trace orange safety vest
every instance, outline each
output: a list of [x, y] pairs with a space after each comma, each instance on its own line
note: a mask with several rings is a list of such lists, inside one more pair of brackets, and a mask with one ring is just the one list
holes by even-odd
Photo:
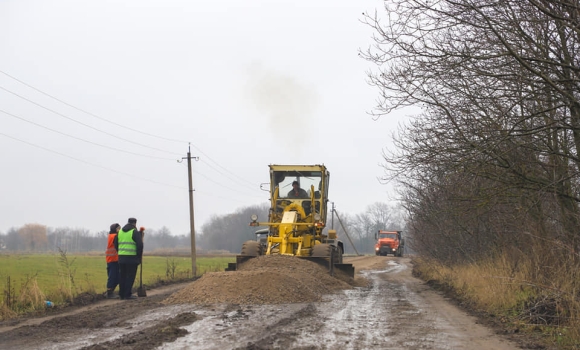
[[117, 251], [114, 246], [114, 238], [118, 235], [116, 234], [109, 234], [108, 237], [108, 241], [106, 253], [106, 261], [107, 263], [116, 262], [118, 261], [118, 255]]

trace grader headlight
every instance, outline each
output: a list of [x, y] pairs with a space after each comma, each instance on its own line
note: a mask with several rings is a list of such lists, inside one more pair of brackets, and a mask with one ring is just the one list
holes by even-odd
[[321, 219], [321, 215], [319, 213], [315, 213], [314, 216], [314, 220], [316, 221], [320, 221]]
[[256, 214], [252, 214], [251, 216], [251, 220], [252, 220], [250, 224], [248, 225], [251, 226], [258, 226], [258, 221], [257, 223], [258, 216]]

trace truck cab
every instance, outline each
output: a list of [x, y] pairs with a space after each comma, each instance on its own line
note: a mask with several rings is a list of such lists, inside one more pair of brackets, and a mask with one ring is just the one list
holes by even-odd
[[375, 247], [375, 255], [385, 256], [389, 254], [392, 254], [397, 257], [402, 257], [404, 249], [404, 241], [402, 237], [402, 231], [391, 231], [379, 230], [375, 235], [376, 242]]

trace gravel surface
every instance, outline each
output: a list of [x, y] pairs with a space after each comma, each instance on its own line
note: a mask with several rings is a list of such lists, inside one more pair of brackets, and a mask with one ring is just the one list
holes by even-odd
[[[530, 334], [506, 333], [503, 326], [494, 330], [481, 326], [487, 320], [467, 315], [424, 282], [413, 277], [411, 259], [370, 256], [346, 257], [345, 262], [352, 263], [356, 270], [354, 281], [344, 276], [331, 277], [325, 268], [300, 258], [273, 256], [253, 259], [241, 266], [239, 271], [209, 274], [192, 283], [168, 286], [148, 291], [147, 296], [136, 300], [104, 300], [59, 314], [25, 320], [15, 324], [0, 326], [0, 349], [31, 350], [102, 350], [106, 349], [125, 350], [220, 350], [225, 349], [248, 350], [278, 349], [325, 350], [408, 349], [464, 349], [475, 350], [552, 349], [534, 345]], [[315, 298], [307, 303], [293, 301]]]
[[352, 288], [356, 284], [353, 279], [339, 271], [335, 271], [334, 277], [330, 275], [327, 268], [311, 261], [291, 256], [271, 255], [261, 256], [247, 261], [239, 266], [237, 271], [206, 273], [202, 277], [171, 296], [164, 301], [165, 304], [182, 304], [186, 303], [205, 304], [227, 303], [232, 304], [266, 304], [299, 303], [320, 301], [323, 295], [339, 290]]

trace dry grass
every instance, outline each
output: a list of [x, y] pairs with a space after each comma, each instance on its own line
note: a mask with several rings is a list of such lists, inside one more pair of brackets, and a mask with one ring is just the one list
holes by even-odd
[[28, 277], [26, 279], [17, 298], [17, 304], [19, 308], [25, 311], [32, 311], [41, 310], [45, 308], [45, 295], [39, 287], [37, 280], [37, 276], [36, 275]]
[[477, 309], [493, 314], [500, 315], [522, 330], [539, 330], [546, 335], [546, 341], [562, 348], [578, 349], [580, 342], [580, 265], [578, 257], [571, 253], [560, 250], [548, 252], [545, 246], [537, 247], [536, 254], [526, 254], [516, 251], [505, 252], [493, 258], [474, 263], [449, 266], [445, 266], [435, 261], [418, 258], [414, 260], [416, 272], [425, 280], [431, 280], [448, 288]]
[[58, 257], [59, 269], [58, 274], [61, 282], [58, 287], [56, 293], [58, 297], [52, 299], [58, 299], [63, 298], [63, 300], [67, 300], [72, 303], [76, 294], [76, 286], [75, 282], [76, 270], [75, 262], [77, 257], [70, 258], [66, 251], [59, 249], [59, 259]]
[[[90, 295], [99, 295], [105, 291], [107, 278], [106, 271], [106, 264], [104, 256], [91, 256], [86, 254], [74, 255], [61, 251], [56, 255], [0, 255], [0, 265], [2, 269], [0, 276], [2, 283], [0, 297], [0, 320], [8, 319], [18, 315], [42, 310], [46, 306], [45, 301], [50, 300], [55, 306], [62, 306], [74, 304], [79, 296]], [[167, 251], [168, 256], [144, 256], [143, 284], [150, 287], [192, 279], [191, 270], [191, 258], [187, 256], [176, 256]], [[235, 261], [232, 255], [225, 255], [219, 254], [215, 256], [199, 255], [196, 261], [197, 275], [200, 276], [207, 272], [223, 271], [229, 262]]]
[[1, 304], [0, 307], [0, 320], [4, 320], [13, 318], [17, 316], [17, 313], [10, 308], [4, 304]]

